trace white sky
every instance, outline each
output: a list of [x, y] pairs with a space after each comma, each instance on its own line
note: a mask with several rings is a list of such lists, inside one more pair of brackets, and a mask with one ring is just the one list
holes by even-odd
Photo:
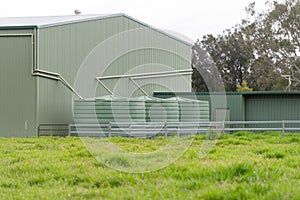
[[175, 31], [185, 35], [194, 41], [198, 38], [202, 38], [203, 35], [211, 33], [215, 35], [221, 34], [223, 30], [230, 28], [246, 17], [245, 7], [251, 2], [256, 1], [256, 8], [259, 10], [265, 10], [265, 0], [178, 0], [105, 0], [12, 0], [4, 1], [1, 2], [1, 8], [0, 17], [36, 16], [59, 15], [73, 15], [75, 9], [81, 10], [82, 14], [96, 14], [119, 13], [125, 13], [137, 19], [157, 28]]

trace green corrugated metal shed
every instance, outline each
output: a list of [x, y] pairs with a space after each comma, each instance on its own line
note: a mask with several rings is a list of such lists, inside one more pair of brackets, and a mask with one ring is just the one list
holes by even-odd
[[167, 98], [176, 96], [194, 99], [204, 100], [208, 100], [210, 102], [211, 118], [212, 121], [228, 120], [233, 121], [261, 121], [284, 120], [300, 120], [300, 92], [242, 92], [244, 93], [235, 92], [219, 93], [221, 92], [202, 93], [180, 92], [176, 93], [168, 92], [154, 92], [154, 97]]
[[246, 114], [245, 116], [246, 120], [251, 121], [260, 120], [258, 121], [263, 121], [267, 119], [270, 120], [300, 120], [300, 93], [298, 92], [291, 93], [285, 92], [287, 93], [277, 92], [272, 92], [270, 93], [258, 93], [254, 94], [248, 93], [243, 94], [245, 98], [245, 110]]
[[[151, 94], [155, 91], [191, 91], [191, 70], [190, 66], [191, 52], [191, 44], [183, 40], [147, 25], [124, 14], [116, 14], [112, 15], [85, 15], [41, 17], [7, 18], [0, 19], [0, 100], [0, 136], [15, 136], [24, 137], [36, 135], [38, 123], [71, 123], [73, 118], [72, 113], [72, 97], [75, 97], [66, 86], [66, 82], [75, 87], [79, 94], [85, 98], [107, 95], [109, 89], [116, 95], [127, 97], [144, 95], [143, 92]], [[140, 74], [145, 73], [152, 76], [133, 79], [117, 77], [126, 74]], [[89, 65], [87, 58], [90, 53], [94, 60], [90, 71], [79, 67]], [[103, 85], [97, 84], [96, 77], [108, 77], [111, 76], [118, 76], [102, 80]], [[161, 73], [168, 72], [168, 76], [157, 76], [157, 72]], [[124, 47], [132, 49], [124, 52]], [[61, 76], [65, 81], [58, 82]], [[100, 45], [106, 48], [96, 49]], [[165, 48], [156, 48], [161, 44]], [[81, 78], [85, 78], [84, 85], [83, 83]], [[137, 88], [138, 84], [142, 89]], [[95, 91], [92, 95], [90, 91]], [[111, 41], [114, 37], [118, 38]]]

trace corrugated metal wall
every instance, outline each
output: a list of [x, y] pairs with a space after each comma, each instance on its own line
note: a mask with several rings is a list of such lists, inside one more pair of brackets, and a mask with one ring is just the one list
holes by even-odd
[[[206, 98], [210, 98], [211, 106], [211, 118], [214, 122], [217, 119], [223, 119], [223, 118], [229, 121], [243, 121], [244, 119], [244, 114], [243, 116], [244, 111], [243, 102], [243, 98], [241, 94], [238, 94], [230, 93], [228, 94], [222, 94], [216, 94], [206, 95], [205, 94]], [[217, 110], [223, 110], [221, 109], [226, 109], [229, 111], [228, 116], [216, 116]], [[199, 98], [202, 98], [203, 95], [199, 95]]]
[[28, 35], [18, 36], [3, 36], [6, 34], [23, 34], [32, 32], [27, 30], [5, 31], [3, 29], [0, 33], [0, 93], [0, 137], [27, 137], [36, 135], [36, 79], [32, 77], [31, 73], [33, 61], [33, 56], [32, 52], [33, 48], [32, 43], [32, 36]]
[[[190, 62], [187, 61], [182, 57], [175, 55], [172, 51], [168, 52], [163, 50], [152, 48], [145, 48], [147, 49], [138, 50], [128, 53], [118, 58], [111, 63], [103, 73], [103, 76], [107, 76], [119, 74], [135, 74], [157, 72], [170, 71], [186, 69], [190, 69]], [[164, 91], [168, 90], [173, 91], [191, 91], [191, 80], [190, 75], [183, 75], [181, 76], [159, 77], [140, 79], [136, 80], [136, 83], [142, 87], [149, 95], [152, 95], [153, 91]], [[131, 82], [128, 78], [124, 79], [113, 79], [103, 80], [103, 83], [108, 86], [109, 89], [118, 95], [127, 97], [131, 96], [135, 96], [146, 95], [139, 91], [136, 85]], [[96, 96], [103, 95], [108, 93], [104, 88], [99, 85], [97, 91]], [[187, 54], [184, 58], [188, 58]], [[131, 93], [136, 90], [138, 92]], [[187, 52], [182, 52], [183, 54]]]
[[[95, 81], [96, 76], [103, 76], [129, 74], [140, 72], [144, 73], [156, 71], [165, 65], [169, 71], [179, 69], [190, 69], [191, 46], [162, 34], [149, 28], [123, 34], [118, 39], [107, 39], [122, 32], [138, 28], [145, 28], [143, 25], [126, 17], [115, 17], [105, 19], [39, 29], [38, 35], [38, 65], [40, 69], [55, 72], [62, 74], [69, 83], [73, 84], [76, 73], [82, 64], [87, 64], [83, 61], [89, 53], [98, 45], [102, 43], [104, 48], [93, 50], [97, 54], [93, 58], [93, 62], [87, 67], [92, 67], [95, 73], [86, 73], [91, 70], [84, 69], [79, 71], [80, 75], [87, 76], [86, 81], [82, 82], [83, 86], [76, 87], [84, 98], [92, 97], [86, 88], [96, 89], [93, 96], [100, 96], [108, 94], [106, 90]], [[71, 93], [63, 86], [55, 81], [39, 78], [39, 123], [56, 123], [70, 122], [72, 118]], [[157, 78], [138, 80], [135, 81], [151, 94], [154, 91], [164, 90], [168, 89], [172, 91], [191, 91], [191, 75], [185, 75], [180, 77], [165, 78]], [[129, 96], [136, 96], [142, 94], [129, 79], [112, 79], [103, 81], [116, 95]], [[166, 48], [157, 49], [157, 45], [165, 47]], [[124, 48], [132, 49], [127, 52]]]
[[262, 121], [269, 120], [300, 120], [300, 95], [290, 95], [247, 95], [246, 100], [246, 120], [250, 121], [254, 121], [258, 120]]

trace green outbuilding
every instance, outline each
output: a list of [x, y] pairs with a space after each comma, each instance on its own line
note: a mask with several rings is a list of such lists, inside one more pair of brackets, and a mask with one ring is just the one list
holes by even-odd
[[41, 124], [73, 123], [73, 99], [85, 99], [107, 95], [116, 95], [124, 97], [131, 97], [151, 94], [155, 91], [191, 91], [191, 44], [187, 41], [148, 25], [124, 14], [114, 14], [110, 15], [82, 15], [39, 17], [1, 18], [0, 24], [0, 137], [29, 137], [37, 135], [37, 127]]
[[201, 100], [206, 100], [210, 102], [210, 117], [211, 121], [270, 121], [293, 120], [300, 120], [300, 92], [241, 92], [243, 93], [235, 92], [230, 92], [224, 93], [220, 92], [202, 93], [180, 92], [176, 93], [168, 92], [154, 92], [154, 97], [165, 98], [169, 98], [175, 96]]

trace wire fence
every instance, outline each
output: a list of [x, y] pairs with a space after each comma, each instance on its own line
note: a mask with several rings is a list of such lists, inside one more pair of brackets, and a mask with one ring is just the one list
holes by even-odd
[[143, 123], [121, 122], [112, 122], [108, 124], [68, 124], [68, 136], [93, 137], [107, 137], [122, 136], [127, 137], [150, 138], [158, 136], [162, 136], [166, 137], [171, 136], [181, 136], [195, 134], [205, 134], [212, 129], [216, 131], [221, 134], [231, 133], [239, 131], [251, 131], [255, 132], [270, 131], [278, 131], [282, 132], [283, 138], [287, 132], [300, 132], [300, 121], [282, 120], [284, 121], [236, 121], [214, 122], [151, 122]]

